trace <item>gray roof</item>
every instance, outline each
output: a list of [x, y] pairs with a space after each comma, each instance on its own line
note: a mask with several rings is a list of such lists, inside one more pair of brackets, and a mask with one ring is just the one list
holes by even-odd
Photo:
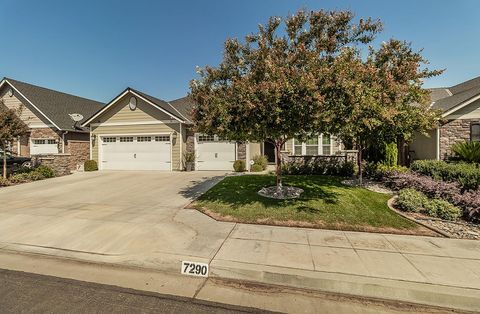
[[193, 100], [189, 97], [187, 96], [174, 100], [170, 101], [170, 104], [182, 114], [187, 120], [187, 122], [192, 123], [192, 111], [194, 104]]
[[434, 103], [433, 102], [432, 108], [439, 109], [443, 112], [447, 112], [468, 100], [480, 94], [480, 76], [475, 78], [467, 81], [448, 88], [443, 88], [431, 89], [431, 99]]
[[[61, 130], [78, 131], [82, 131], [86, 129], [80, 128], [81, 123], [86, 120], [103, 107], [103, 103], [88, 99], [72, 95], [37, 86], [8, 78], [4, 78], [30, 101]], [[77, 123], [77, 127], [74, 127], [74, 123], [69, 114], [73, 113], [79, 113], [84, 117], [81, 121]]]

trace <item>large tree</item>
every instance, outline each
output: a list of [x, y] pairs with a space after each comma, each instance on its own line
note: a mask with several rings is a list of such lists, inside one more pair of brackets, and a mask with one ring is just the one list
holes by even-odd
[[329, 124], [330, 132], [338, 134], [340, 138], [347, 142], [352, 142], [358, 151], [359, 181], [362, 182], [362, 151], [368, 145], [373, 145], [381, 143], [400, 142], [410, 139], [415, 131], [424, 132], [434, 127], [439, 118], [439, 113], [429, 108], [429, 91], [422, 88], [423, 80], [441, 73], [442, 71], [432, 71], [425, 67], [428, 62], [422, 57], [420, 51], [414, 51], [409, 43], [392, 39], [384, 44], [377, 50], [370, 47], [368, 57], [362, 59], [361, 52], [356, 48], [345, 48], [335, 60], [330, 69], [330, 76], [335, 77], [334, 81], [322, 87], [324, 97], [329, 100], [324, 107], [325, 113], [332, 118]]
[[200, 78], [191, 82], [191, 96], [195, 102], [193, 114], [196, 129], [207, 134], [215, 134], [231, 140], [246, 141], [270, 142], [275, 146], [277, 186], [281, 188], [281, 148], [287, 140], [294, 138], [304, 140], [311, 136], [327, 130], [330, 117], [325, 115], [325, 105], [334, 101], [325, 97], [322, 86], [334, 84], [336, 78], [331, 76], [330, 68], [345, 47], [370, 43], [381, 29], [381, 22], [370, 19], [355, 21], [353, 12], [348, 11], [323, 11], [307, 12], [301, 11], [284, 19], [277, 17], [271, 18], [266, 25], [260, 25], [257, 33], [245, 37], [245, 41], [241, 42], [236, 39], [230, 39], [225, 42], [223, 61], [216, 67], [209, 66], [198, 70]]
[[7, 173], [6, 158], [6, 153], [9, 146], [20, 136], [27, 134], [28, 128], [25, 123], [21, 120], [20, 116], [22, 109], [20, 106], [18, 109], [10, 109], [4, 105], [4, 103], [0, 101], [0, 147], [2, 151], [3, 159], [3, 178], [6, 178]]

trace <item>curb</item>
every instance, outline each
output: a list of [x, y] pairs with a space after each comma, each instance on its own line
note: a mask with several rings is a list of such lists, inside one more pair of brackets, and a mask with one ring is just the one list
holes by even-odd
[[447, 238], [453, 238], [449, 234], [435, 227], [412, 218], [400, 211], [396, 209], [393, 205], [399, 197], [396, 195], [389, 199], [387, 202], [388, 207], [393, 211], [403, 217], [411, 221], [431, 230]]
[[211, 278], [235, 280], [279, 286], [346, 295], [355, 297], [368, 298], [387, 301], [402, 302], [452, 309], [477, 312], [480, 307], [480, 290], [476, 289], [437, 285], [428, 283], [414, 282], [391, 279], [377, 278], [341, 273], [333, 273], [284, 268], [273, 266], [254, 265], [236, 262], [218, 260], [211, 263]]

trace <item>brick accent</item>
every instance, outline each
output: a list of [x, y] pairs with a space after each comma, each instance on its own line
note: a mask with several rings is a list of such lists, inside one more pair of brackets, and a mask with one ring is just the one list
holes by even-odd
[[238, 142], [237, 147], [237, 159], [246, 161], [247, 157], [246, 150], [246, 143], [242, 142]]
[[471, 122], [478, 121], [478, 119], [455, 119], [447, 122], [440, 127], [440, 158], [445, 159], [452, 155], [451, 148], [454, 143], [458, 142], [469, 141], [470, 139], [470, 128]]
[[70, 169], [71, 161], [70, 154], [58, 154], [54, 155], [41, 155], [33, 157], [34, 164], [39, 165], [44, 165], [49, 167], [54, 170], [56, 176], [62, 176], [67, 175], [71, 173], [71, 167]]
[[70, 170], [79, 170], [83, 169], [84, 162], [89, 159], [90, 150], [89, 146], [89, 142], [81, 141], [76, 141], [70, 140], [66, 142], [65, 152], [70, 155], [70, 162], [69, 166]]

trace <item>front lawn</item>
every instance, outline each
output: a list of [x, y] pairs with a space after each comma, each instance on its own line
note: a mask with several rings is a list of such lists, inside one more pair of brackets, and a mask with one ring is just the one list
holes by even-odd
[[227, 177], [199, 198], [192, 206], [219, 220], [291, 226], [297, 226], [349, 230], [403, 233], [414, 234], [431, 234], [430, 231], [400, 216], [388, 208], [387, 201], [391, 196], [370, 191], [363, 188], [346, 186], [341, 183], [342, 178], [323, 176], [284, 176], [284, 184], [303, 188], [304, 192], [298, 200], [278, 200], [266, 198], [258, 195], [257, 191], [266, 186], [271, 186], [275, 184], [275, 177], [271, 175], [242, 175]]

